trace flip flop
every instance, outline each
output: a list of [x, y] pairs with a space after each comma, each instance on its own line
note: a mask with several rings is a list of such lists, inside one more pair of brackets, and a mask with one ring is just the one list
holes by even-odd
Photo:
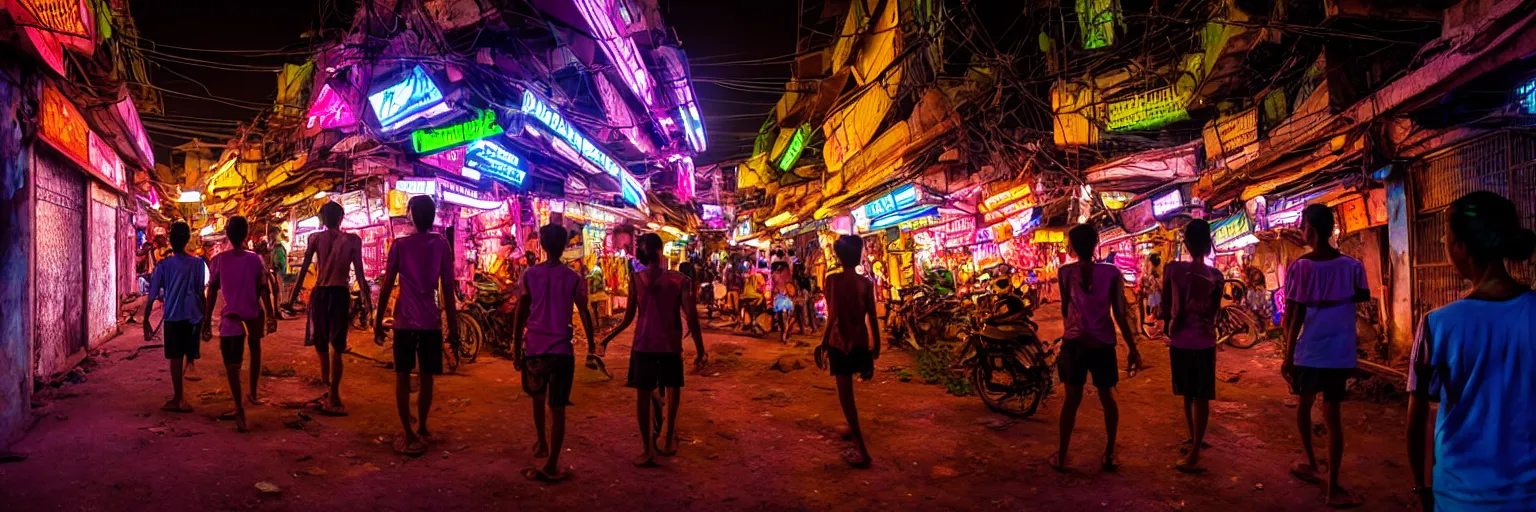
[[850, 448], [843, 450], [842, 455], [843, 460], [851, 467], [859, 469], [865, 469], [870, 466], [871, 462], [869, 457], [859, 453], [856, 449]]
[[1307, 483], [1316, 484], [1321, 482], [1321, 478], [1316, 469], [1307, 467], [1306, 463], [1295, 463], [1290, 469], [1290, 474], [1299, 480]]
[[668, 451], [664, 446], [658, 446], [656, 450], [658, 454], [663, 456], [670, 457], [674, 456], [678, 453], [678, 449], [674, 448]]
[[1061, 473], [1068, 473], [1072, 471], [1067, 467], [1062, 465], [1060, 462], [1059, 452], [1054, 452], [1045, 459], [1049, 467], [1054, 470]]
[[268, 400], [260, 398], [248, 396], [247, 395], [246, 400], [247, 405], [254, 406], [260, 406], [268, 404]]
[[427, 452], [427, 448], [425, 443], [418, 440], [419, 445], [413, 449], [405, 438], [398, 438], [393, 444], [394, 451], [398, 454], [414, 457], [419, 457]]
[[550, 484], [561, 482], [567, 478], [567, 473], [563, 471], [559, 471], [553, 474], [548, 473], [541, 468], [533, 468], [529, 467], [521, 471], [521, 475], [527, 480], [540, 482]]
[[1329, 507], [1339, 509], [1355, 508], [1364, 505], [1360, 497], [1345, 489], [1339, 487], [1335, 492], [1330, 494], [1326, 499], [1326, 503]]
[[162, 406], [160, 410], [173, 413], [190, 413], [194, 410], [190, 407], [184, 407], [177, 405], [173, 405], [169, 402]]

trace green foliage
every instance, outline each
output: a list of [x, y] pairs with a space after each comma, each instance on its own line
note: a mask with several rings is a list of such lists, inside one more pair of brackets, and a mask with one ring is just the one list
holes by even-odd
[[974, 393], [965, 372], [958, 368], [960, 355], [959, 350], [962, 345], [950, 342], [937, 342], [916, 352], [917, 374], [925, 383], [941, 385], [951, 394], [958, 396], [967, 396]]

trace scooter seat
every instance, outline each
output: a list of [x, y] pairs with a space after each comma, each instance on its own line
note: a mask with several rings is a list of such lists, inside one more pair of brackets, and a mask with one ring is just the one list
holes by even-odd
[[988, 341], [997, 342], [1012, 342], [1035, 335], [1034, 331], [1029, 325], [1021, 323], [1002, 323], [986, 325], [981, 331], [980, 335]]

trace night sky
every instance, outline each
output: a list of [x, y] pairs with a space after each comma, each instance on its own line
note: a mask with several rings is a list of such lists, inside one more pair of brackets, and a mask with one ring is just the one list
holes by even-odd
[[[332, 0], [203, 1], [197, 0], [139, 0], [132, 3], [132, 12], [145, 48], [156, 48], [165, 55], [149, 54], [153, 85], [176, 92], [163, 94], [168, 118], [146, 117], [146, 123], [165, 124], [215, 135], [232, 132], [230, 124], [193, 118], [246, 122], [270, 105], [275, 93], [276, 73], [269, 70], [287, 62], [303, 62], [303, 55], [262, 55], [259, 51], [300, 52], [308, 48], [303, 34], [323, 24], [336, 27], [354, 11], [353, 2]], [[693, 64], [696, 92], [701, 100], [710, 146], [701, 163], [742, 156], [751, 149], [751, 140], [778, 96], [772, 94], [728, 89], [712, 82], [720, 78], [781, 86], [789, 75], [788, 55], [794, 53], [796, 0], [729, 2], [714, 0], [661, 0], [665, 19], [674, 27]], [[167, 147], [186, 142], [187, 138], [162, 132], [153, 135], [163, 158]], [[214, 69], [190, 59], [250, 70]], [[175, 93], [217, 97], [225, 102], [187, 97]], [[222, 137], [212, 136], [204, 140], [222, 142]], [[164, 45], [222, 52], [170, 48]], [[744, 65], [740, 61], [767, 61]]]

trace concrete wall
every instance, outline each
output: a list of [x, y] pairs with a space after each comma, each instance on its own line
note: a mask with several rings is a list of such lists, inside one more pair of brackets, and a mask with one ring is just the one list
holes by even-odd
[[34, 138], [37, 80], [25, 66], [17, 66], [15, 62], [25, 62], [22, 57], [9, 50], [0, 51], [0, 448], [17, 439], [28, 423], [32, 385], [31, 357], [32, 319], [30, 263], [33, 240], [32, 194], [30, 188], [30, 141]]

